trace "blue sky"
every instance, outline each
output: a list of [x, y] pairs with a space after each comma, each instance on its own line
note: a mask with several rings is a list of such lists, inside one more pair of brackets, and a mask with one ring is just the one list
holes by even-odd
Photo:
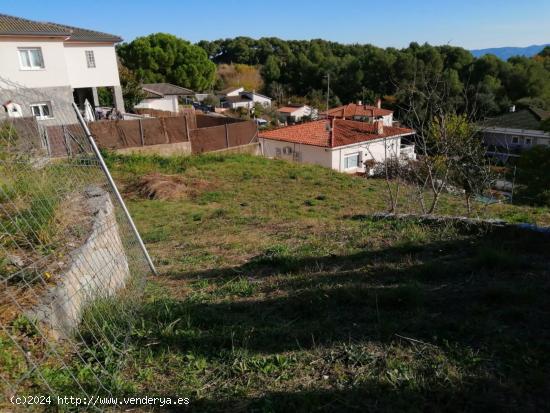
[[194, 42], [203, 39], [211, 40], [242, 35], [258, 38], [264, 36], [275, 36], [287, 39], [303, 39], [320, 38], [347, 43], [369, 43], [383, 47], [405, 47], [412, 41], [461, 46], [469, 49], [504, 46], [521, 46], [550, 43], [550, 0], [459, 0], [440, 1], [430, 0], [417, 1], [407, 0], [371, 1], [363, 0], [333, 0], [327, 1], [273, 0], [191, 0], [171, 1], [133, 0], [102, 0], [86, 1], [64, 0], [43, 1], [31, 0], [0, 0], [0, 12], [43, 21], [51, 21], [100, 30], [119, 35], [128, 41], [138, 36], [160, 31], [169, 32]]

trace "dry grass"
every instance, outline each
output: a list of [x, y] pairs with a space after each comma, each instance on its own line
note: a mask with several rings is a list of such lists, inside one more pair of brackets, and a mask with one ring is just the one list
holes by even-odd
[[196, 197], [198, 193], [205, 189], [208, 185], [206, 182], [198, 180], [190, 182], [182, 177], [177, 175], [169, 175], [156, 172], [145, 175], [137, 179], [137, 181], [126, 186], [125, 191], [127, 195], [136, 195], [139, 197], [152, 200], [179, 200], [183, 198], [191, 198]]

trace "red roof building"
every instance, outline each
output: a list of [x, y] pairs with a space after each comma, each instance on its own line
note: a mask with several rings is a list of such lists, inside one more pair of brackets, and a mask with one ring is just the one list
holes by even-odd
[[[321, 120], [260, 132], [259, 136], [264, 155], [269, 157], [286, 158], [301, 162], [318, 164], [345, 172], [359, 172], [364, 170], [364, 161], [371, 159], [377, 162], [382, 162], [384, 157], [393, 156], [402, 157], [401, 137], [414, 135], [414, 130], [400, 127], [386, 126], [381, 119], [371, 123], [335, 118]], [[407, 157], [410, 158], [411, 149], [407, 147]]]
[[[373, 118], [382, 117], [386, 116], [393, 115], [393, 111], [385, 109], [379, 108], [375, 106], [350, 103], [350, 104], [334, 108], [328, 110], [328, 116], [331, 117], [343, 119], [353, 119], [357, 117], [366, 117]], [[325, 111], [322, 113], [326, 115], [327, 111]]]

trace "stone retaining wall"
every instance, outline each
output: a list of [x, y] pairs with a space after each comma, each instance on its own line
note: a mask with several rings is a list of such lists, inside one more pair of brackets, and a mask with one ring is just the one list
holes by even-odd
[[36, 318], [48, 327], [55, 338], [60, 338], [69, 336], [80, 322], [84, 309], [95, 300], [115, 295], [117, 291], [123, 288], [130, 275], [128, 262], [119, 232], [119, 228], [115, 216], [115, 209], [107, 192], [95, 187], [90, 187], [85, 192], [86, 202], [93, 217], [91, 233], [82, 246], [71, 253], [68, 267], [59, 277], [60, 281], [44, 295], [39, 305], [32, 310], [30, 316]]

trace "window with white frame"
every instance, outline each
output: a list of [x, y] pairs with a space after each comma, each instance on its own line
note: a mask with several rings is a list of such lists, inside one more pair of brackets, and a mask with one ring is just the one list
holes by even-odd
[[532, 143], [532, 138], [530, 138], [526, 137], [524, 140], [525, 145], [530, 146]]
[[94, 51], [90, 50], [86, 50], [85, 53], [87, 65], [88, 68], [95, 68], [96, 66]]
[[353, 153], [345, 155], [344, 158], [344, 168], [347, 169], [358, 168], [360, 165], [360, 152], [356, 152], [358, 153]]
[[42, 103], [37, 103], [30, 105], [31, 111], [34, 117], [35, 117], [39, 120], [49, 119], [53, 118], [53, 116], [51, 108], [51, 104], [48, 102], [40, 102]]
[[20, 62], [20, 66], [22, 70], [37, 70], [44, 69], [45, 67], [41, 48], [37, 47], [33, 48], [19, 48], [18, 50]]
[[519, 144], [519, 137], [517, 136], [513, 136], [512, 139], [512, 144]]

